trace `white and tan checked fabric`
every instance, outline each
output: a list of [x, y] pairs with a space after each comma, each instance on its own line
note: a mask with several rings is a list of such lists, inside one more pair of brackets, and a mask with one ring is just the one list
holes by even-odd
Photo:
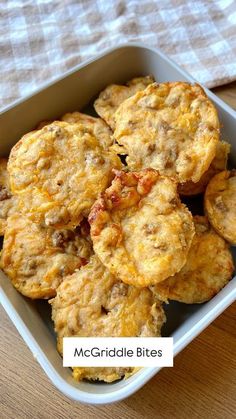
[[0, 108], [32, 92], [45, 83], [59, 76], [77, 64], [99, 53], [105, 48], [131, 41], [144, 42], [147, 46], [158, 47], [188, 71], [203, 85], [211, 87], [227, 83], [236, 79], [236, 0], [158, 0], [154, 1], [144, 0], [85, 0], [81, 1], [71, 0], [0, 0]]

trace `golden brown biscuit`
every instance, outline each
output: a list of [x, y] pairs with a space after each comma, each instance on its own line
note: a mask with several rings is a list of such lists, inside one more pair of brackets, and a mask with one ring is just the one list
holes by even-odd
[[19, 196], [20, 211], [28, 214], [34, 222], [41, 223], [46, 226], [52, 226], [56, 228], [73, 228], [77, 226], [83, 217], [88, 215], [91, 207], [100, 192], [107, 188], [113, 177], [112, 169], [122, 167], [119, 158], [114, 152], [104, 150], [95, 136], [85, 132], [82, 125], [57, 121], [39, 130], [26, 135], [15, 145], [11, 151], [8, 166], [12, 191]]
[[159, 170], [161, 174], [174, 177], [181, 183], [190, 180], [197, 182], [208, 168], [216, 153], [216, 146], [219, 139], [219, 123], [216, 109], [199, 85], [182, 82], [161, 83], [153, 83], [144, 90], [137, 93], [122, 103], [115, 114], [116, 126], [114, 137], [128, 156], [126, 160], [129, 167], [133, 170], [138, 170], [150, 167]]
[[11, 194], [10, 186], [9, 177], [7, 169], [7, 159], [5, 158], [0, 158], [0, 235], [4, 235], [6, 226], [7, 218], [9, 216], [13, 214], [17, 211], [17, 198]]
[[116, 171], [116, 176], [111, 185], [101, 196], [94, 205], [89, 216], [89, 222], [91, 226], [91, 235], [95, 252], [103, 263], [112, 273], [126, 283], [142, 287], [157, 283], [178, 272], [186, 262], [187, 255], [194, 235], [194, 227], [191, 214], [185, 206], [180, 201], [177, 192], [177, 184], [170, 178], [164, 177], [152, 168], [141, 171], [128, 173]]
[[[108, 125], [100, 118], [96, 118], [86, 114], [76, 111], [71, 113], [67, 113], [61, 117], [62, 121], [72, 124], [77, 123], [83, 126], [84, 131], [96, 137], [102, 147], [106, 149], [113, 145], [114, 141], [112, 137], [112, 132]], [[46, 126], [56, 121], [49, 120], [47, 121], [42, 121], [38, 124], [36, 128], [37, 130], [41, 129]]]
[[212, 177], [216, 174], [226, 169], [227, 165], [228, 155], [230, 152], [230, 147], [231, 147], [229, 143], [222, 141], [218, 141], [216, 149], [216, 154], [209, 167], [207, 171], [205, 172], [197, 183], [193, 183], [192, 181], [188, 181], [183, 184], [179, 184], [178, 190], [181, 195], [188, 196], [196, 195], [204, 192], [207, 185]]
[[232, 170], [230, 171], [224, 171], [214, 176], [209, 183], [206, 189], [204, 200], [205, 210], [210, 222], [216, 231], [224, 238], [232, 244], [236, 246], [236, 170]]
[[[52, 308], [52, 316], [57, 334], [58, 351], [62, 354], [63, 348], [63, 337], [68, 337], [72, 336], [77, 337], [126, 337], [130, 336], [139, 337], [160, 336], [162, 324], [165, 322], [165, 314], [159, 301], [148, 288], [138, 288], [127, 285], [117, 279], [104, 267], [96, 256], [93, 256], [88, 264], [72, 275], [65, 278], [57, 290], [57, 294], [55, 298], [50, 301]], [[109, 382], [119, 379], [126, 374], [131, 372], [132, 368], [74, 368], [74, 377], [78, 380], [85, 378], [92, 380], [101, 380]]]
[[102, 91], [97, 99], [94, 104], [95, 109], [99, 116], [104, 119], [109, 126], [114, 130], [115, 128], [115, 121], [114, 116], [115, 112], [121, 103], [125, 100], [133, 95], [137, 92], [146, 88], [150, 84], [154, 82], [153, 77], [149, 76], [145, 77], [134, 78], [127, 83], [127, 85], [119, 85], [113, 84], [108, 86]]
[[1, 257], [1, 267], [11, 280], [15, 288], [24, 295], [33, 299], [40, 298], [48, 298], [54, 296], [57, 288], [65, 276], [72, 273], [86, 263], [93, 252], [91, 244], [83, 232], [83, 227], [74, 231], [68, 230], [55, 230], [51, 228], [42, 228], [28, 219], [27, 217], [20, 214], [15, 214], [8, 218]]
[[211, 227], [206, 217], [200, 216], [195, 216], [194, 219], [196, 233], [191, 246], [185, 266], [178, 273], [151, 288], [159, 298], [165, 301], [170, 299], [189, 304], [202, 303], [209, 300], [219, 292], [229, 281], [232, 277], [234, 269], [233, 260], [228, 245]]
[[104, 149], [108, 149], [113, 143], [112, 132], [107, 124], [100, 118], [96, 118], [86, 114], [78, 112], [74, 112], [72, 113], [68, 113], [64, 115], [61, 119], [66, 122], [71, 123], [78, 123], [82, 125], [85, 131], [92, 135], [94, 135], [98, 140], [100, 144]]

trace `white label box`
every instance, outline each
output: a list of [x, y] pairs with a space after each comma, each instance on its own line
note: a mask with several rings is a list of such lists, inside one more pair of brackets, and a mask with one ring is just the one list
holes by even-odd
[[153, 337], [68, 337], [63, 338], [63, 366], [66, 367], [158, 367], [173, 367], [173, 338]]

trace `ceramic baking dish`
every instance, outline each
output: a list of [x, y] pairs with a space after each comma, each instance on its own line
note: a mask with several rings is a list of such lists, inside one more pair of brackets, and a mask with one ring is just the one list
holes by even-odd
[[[121, 83], [135, 76], [152, 74], [159, 82], [180, 80], [194, 82], [190, 76], [159, 51], [137, 44], [129, 44], [110, 50], [67, 73], [64, 77], [50, 84], [23, 100], [18, 101], [0, 114], [0, 155], [4, 156], [8, 154], [14, 143], [24, 134], [35, 127], [41, 121], [47, 119], [55, 119], [66, 112], [84, 109], [102, 89], [110, 83]], [[49, 307], [46, 301], [33, 302], [20, 295], [13, 287], [4, 274], [0, 271], [0, 301], [21, 335], [52, 382], [60, 391], [72, 399], [82, 402], [96, 404], [110, 403], [126, 398], [139, 389], [158, 372], [160, 368], [144, 368], [130, 378], [110, 384], [101, 383], [75, 382], [72, 377], [69, 368], [62, 368], [62, 360], [56, 349], [56, 340], [51, 320]], [[235, 300], [236, 292], [236, 278], [234, 278], [217, 296], [207, 303], [200, 305], [186, 305], [172, 302], [166, 307], [167, 323], [163, 331], [164, 336], [174, 336], [174, 351], [175, 355], [185, 347]], [[236, 125], [236, 113], [207, 89], [206, 91], [218, 109], [221, 122], [223, 124], [222, 135], [232, 144], [231, 159], [236, 166], [236, 143], [235, 139]], [[236, 252], [234, 258], [236, 263]]]

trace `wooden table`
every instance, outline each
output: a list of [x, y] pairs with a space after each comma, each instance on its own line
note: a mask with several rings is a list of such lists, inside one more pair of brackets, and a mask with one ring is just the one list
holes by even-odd
[[[235, 326], [236, 312], [236, 303], [229, 308], [181, 353], [175, 358], [175, 367], [171, 369], [164, 369], [158, 374], [143, 388], [127, 400], [111, 405], [95, 407], [75, 403], [62, 395], [49, 381], [1, 307], [0, 308], [0, 419], [25, 419], [32, 418], [36, 419], [105, 418], [136, 418], [164, 418], [168, 419], [177, 418], [198, 418], [231, 419], [236, 417], [236, 330]], [[215, 93], [236, 109], [236, 82], [230, 85], [215, 89]]]

